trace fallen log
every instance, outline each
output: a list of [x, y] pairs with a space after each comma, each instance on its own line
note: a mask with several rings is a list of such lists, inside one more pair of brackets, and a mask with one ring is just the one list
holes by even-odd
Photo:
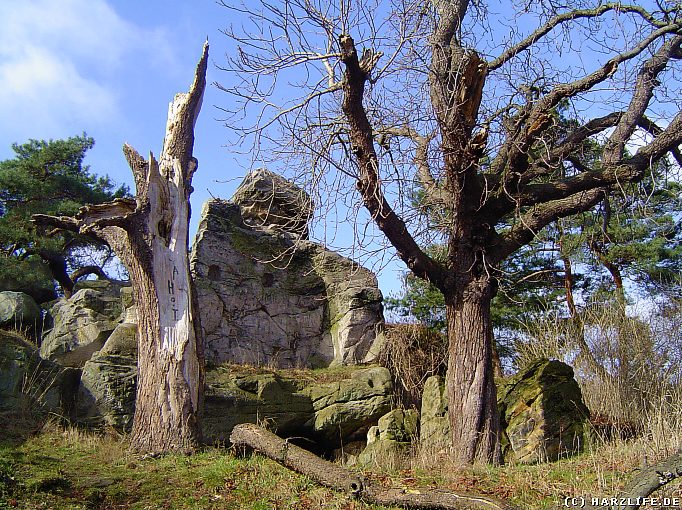
[[414, 509], [451, 510], [514, 510], [513, 506], [508, 503], [491, 498], [437, 489], [421, 489], [387, 488], [373, 484], [364, 478], [336, 464], [327, 461], [254, 424], [239, 424], [233, 430], [229, 440], [237, 447], [248, 447], [297, 472], [305, 475], [322, 485], [345, 493], [368, 502], [388, 506], [397, 506]]
[[654, 492], [682, 476], [682, 449], [676, 453], [661, 461], [656, 464], [640, 469], [638, 473], [632, 478], [618, 498], [618, 505], [610, 507], [613, 510], [635, 510], [641, 507], [656, 506], [668, 506], [664, 501], [665, 498], [656, 498], [651, 496]]

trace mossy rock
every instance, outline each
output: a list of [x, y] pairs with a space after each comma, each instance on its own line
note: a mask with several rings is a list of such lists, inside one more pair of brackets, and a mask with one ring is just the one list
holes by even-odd
[[425, 383], [423, 392], [420, 419], [420, 443], [422, 447], [429, 450], [438, 451], [449, 447], [451, 443], [449, 418], [448, 415], [448, 399], [445, 390], [445, 381], [443, 377], [435, 375], [428, 378]]
[[123, 323], [117, 326], [100, 351], [96, 352], [84, 365], [77, 400], [77, 418], [79, 422], [94, 426], [108, 425], [122, 431], [129, 431], [132, 426], [135, 407], [137, 376], [137, 324]]
[[513, 377], [499, 382], [498, 391], [498, 405], [502, 427], [506, 434], [504, 447], [505, 460], [526, 463], [553, 460], [582, 451], [588, 432], [586, 428], [589, 421], [589, 411], [583, 401], [580, 389], [574, 378], [573, 369], [564, 363], [554, 360], [540, 359], [527, 366]]
[[349, 378], [330, 382], [318, 383], [309, 378], [271, 371], [248, 373], [223, 365], [208, 371], [206, 377], [205, 412], [203, 422], [204, 435], [210, 441], [227, 441], [232, 428], [239, 423], [260, 423], [283, 437], [291, 435], [307, 438], [316, 443], [321, 450], [330, 451], [339, 446], [359, 431], [365, 430], [389, 410], [392, 389], [390, 375], [386, 369], [379, 367], [353, 369]]

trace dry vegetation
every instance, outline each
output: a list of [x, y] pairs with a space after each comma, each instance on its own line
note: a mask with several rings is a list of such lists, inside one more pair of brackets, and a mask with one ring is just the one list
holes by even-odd
[[[421, 487], [437, 487], [488, 495], [510, 501], [523, 509], [561, 508], [566, 497], [616, 497], [636, 470], [672, 454], [682, 447], [682, 402], [676, 377], [679, 372], [676, 322], [652, 314], [650, 322], [628, 321], [617, 325], [612, 315], [594, 313], [586, 325], [588, 345], [615, 377], [604, 383], [583, 364], [558, 321], [537, 322], [518, 346], [519, 365], [541, 355], [573, 362], [586, 400], [593, 413], [593, 437], [583, 454], [551, 463], [534, 465], [466, 466], [453, 464], [446, 451], [423, 451], [416, 445], [408, 455], [379, 458], [375, 466], [365, 466], [365, 475], [382, 484], [416, 490]], [[315, 485], [312, 481], [260, 456], [238, 457], [230, 449], [209, 446], [194, 456], [168, 455], [155, 458], [134, 456], [128, 452], [128, 438], [112, 432], [98, 435], [54, 422], [37, 422], [27, 415], [0, 416], [0, 508], [47, 509], [311, 509], [380, 509]], [[399, 400], [405, 405], [418, 405], [420, 387], [430, 374], [443, 372], [443, 338], [421, 327], [404, 325], [390, 328], [381, 361], [392, 370], [400, 387]], [[328, 371], [291, 370], [291, 375], [310, 381], [326, 382], [345, 377], [344, 367]], [[616, 368], [627, 351], [618, 348], [618, 339], [628, 339], [631, 369], [628, 381]], [[674, 483], [654, 495], [682, 498], [682, 485]], [[245, 374], [273, 370], [251, 367], [231, 367]]]

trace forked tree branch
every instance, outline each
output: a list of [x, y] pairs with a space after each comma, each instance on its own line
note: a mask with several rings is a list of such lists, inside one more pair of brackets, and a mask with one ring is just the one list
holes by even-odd
[[366, 207], [377, 225], [397, 250], [399, 256], [414, 273], [438, 286], [444, 283], [444, 271], [440, 265], [423, 252], [409, 232], [404, 222], [393, 210], [383, 194], [378, 173], [378, 159], [374, 145], [373, 131], [363, 105], [365, 84], [368, 79], [368, 70], [362, 67], [352, 37], [343, 34], [339, 40], [342, 51], [342, 61], [345, 66], [343, 89], [344, 94], [342, 108], [349, 124], [352, 146], [360, 167], [360, 174], [357, 186]]
[[587, 210], [599, 203], [604, 197], [604, 189], [590, 189], [590, 190], [564, 198], [540, 204], [521, 215], [516, 224], [508, 231], [499, 236], [502, 241], [496, 248], [491, 256], [491, 263], [498, 263], [519, 249], [532, 241], [543, 228], [558, 219], [576, 214]]

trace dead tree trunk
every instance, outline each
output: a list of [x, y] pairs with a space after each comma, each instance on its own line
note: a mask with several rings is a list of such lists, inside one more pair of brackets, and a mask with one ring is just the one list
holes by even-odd
[[131, 439], [131, 450], [143, 452], [156, 452], [192, 449], [200, 438], [199, 414], [203, 383], [203, 361], [196, 320], [192, 305], [192, 291], [188, 260], [189, 198], [192, 191], [191, 181], [198, 162], [193, 158], [194, 126], [202, 104], [208, 55], [208, 43], [206, 43], [189, 92], [176, 95], [170, 105], [163, 149], [158, 162], [151, 153], [148, 162], [128, 145], [124, 145], [124, 153], [134, 175], [136, 187], [136, 199], [118, 199], [109, 203], [83, 207], [75, 217], [34, 216], [35, 223], [54, 226], [98, 237], [110, 245], [129, 271], [138, 313], [138, 375], [136, 408]]
[[485, 497], [435, 489], [414, 489], [390, 488], [374, 485], [361, 477], [337, 465], [322, 459], [299, 447], [254, 424], [239, 424], [233, 430], [229, 440], [237, 447], [247, 446], [282, 464], [288, 468], [311, 478], [320, 484], [372, 503], [389, 506], [398, 506], [417, 509], [490, 510], [513, 510], [510, 504]]

